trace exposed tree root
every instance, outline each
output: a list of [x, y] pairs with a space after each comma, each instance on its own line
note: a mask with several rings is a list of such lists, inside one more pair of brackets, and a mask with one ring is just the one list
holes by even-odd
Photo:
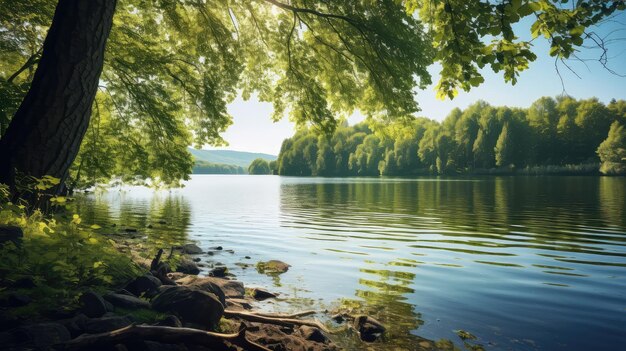
[[259, 316], [274, 318], [296, 318], [315, 314], [318, 312], [311, 310], [308, 311], [304, 311], [291, 314], [282, 314], [268, 313], [251, 311], [248, 313], [253, 314]]
[[271, 317], [265, 314], [252, 313], [239, 311], [225, 310], [224, 313], [224, 317], [229, 318], [237, 318], [253, 322], [286, 326], [299, 326], [303, 325], [318, 328], [325, 332], [329, 332], [327, 328], [323, 324], [318, 321], [314, 320], [300, 320], [292, 318], [276, 317]]
[[245, 337], [246, 327], [242, 327], [238, 333], [226, 334], [210, 332], [197, 329], [160, 326], [133, 325], [109, 332], [97, 334], [85, 334], [65, 343], [54, 346], [58, 350], [70, 351], [77, 350], [90, 350], [140, 340], [147, 340], [164, 343], [180, 343], [202, 345], [217, 350], [229, 350], [231, 349], [227, 343], [243, 348], [244, 350], [259, 351], [271, 351], [270, 349], [249, 340]]

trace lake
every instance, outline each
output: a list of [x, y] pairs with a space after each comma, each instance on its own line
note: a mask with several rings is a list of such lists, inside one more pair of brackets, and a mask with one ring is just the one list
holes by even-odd
[[[381, 350], [415, 350], [416, 335], [433, 340], [449, 339], [462, 349], [463, 343], [454, 330], [465, 330], [475, 335], [486, 350], [613, 350], [626, 348], [626, 178], [594, 177], [492, 177], [460, 178], [300, 178], [269, 176], [195, 176], [188, 181], [184, 188], [168, 191], [129, 187], [79, 197], [77, 202], [84, 221], [106, 225], [133, 226], [148, 234], [146, 244], [165, 246], [177, 241], [195, 241], [204, 249], [218, 245], [234, 250], [234, 254], [223, 251], [213, 256], [202, 256], [204, 261], [220, 261], [245, 284], [262, 286], [281, 293], [280, 301], [264, 303], [269, 310], [351, 307], [374, 314], [390, 328], [385, 342], [372, 347]], [[277, 258], [292, 265], [288, 272], [277, 277], [266, 276], [241, 264]]]

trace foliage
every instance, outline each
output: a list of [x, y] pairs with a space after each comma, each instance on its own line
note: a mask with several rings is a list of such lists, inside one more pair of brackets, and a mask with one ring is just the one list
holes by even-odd
[[200, 160], [196, 160], [192, 172], [194, 174], [246, 174], [245, 170], [241, 167], [235, 165], [221, 164], [213, 163], [205, 161]]
[[266, 160], [259, 158], [256, 159], [252, 161], [252, 162], [248, 168], [248, 173], [252, 175], [265, 175], [272, 174], [272, 172], [269, 164]]
[[[439, 95], [453, 97], [459, 88], [467, 90], [483, 81], [479, 68], [488, 66], [512, 82], [536, 58], [528, 40], [519, 40], [514, 30], [528, 18], [534, 18], [530, 26], [531, 37], [545, 37], [552, 45], [549, 54], [558, 58], [569, 58], [584, 44], [592, 44], [599, 38], [587, 30], [624, 7], [623, 1], [584, 0], [571, 4], [558, 0], [514, 0], [509, 2], [446, 0], [409, 0], [312, 2], [303, 0], [161, 1], [126, 0], [118, 2], [90, 125], [70, 174], [70, 187], [86, 187], [118, 177], [127, 182], [144, 183], [148, 177], [153, 184], [176, 185], [192, 171], [193, 160], [187, 149], [187, 145], [226, 144], [220, 135], [232, 122], [226, 107], [240, 93], [246, 100], [253, 94], [274, 105], [274, 120], [287, 116], [301, 126], [310, 125], [327, 132], [334, 131], [339, 119], [358, 109], [369, 117], [384, 121], [404, 119], [418, 111], [413, 89], [426, 87], [432, 81], [426, 67], [437, 61], [442, 66], [438, 88]], [[30, 85], [40, 56], [42, 44], [52, 19], [57, 0], [0, 0], [0, 137], [4, 131]], [[414, 159], [393, 152], [384, 154], [379, 159], [364, 159], [362, 153], [352, 162], [364, 173], [377, 173], [379, 161], [385, 161], [380, 172], [390, 174], [398, 172], [394, 164]], [[342, 173], [335, 167], [348, 165], [346, 154], [340, 154], [336, 162], [320, 163], [334, 167], [319, 170], [320, 174]], [[443, 169], [453, 169], [452, 160], [433, 155]], [[455, 135], [437, 135], [439, 143], [450, 143]], [[334, 151], [322, 145], [324, 154], [329, 157]], [[472, 145], [464, 143], [466, 156]], [[307, 157], [319, 151], [309, 148]], [[410, 169], [420, 165], [404, 165]]]
[[350, 127], [341, 125], [331, 137], [318, 136], [314, 130], [302, 130], [283, 142], [278, 161], [278, 171], [280, 175], [358, 176], [472, 173], [493, 174], [516, 172], [523, 174], [591, 174], [598, 172], [597, 163], [603, 162], [602, 173], [618, 173], [624, 171], [624, 128], [617, 122], [626, 119], [625, 101], [613, 101], [606, 106], [596, 99], [579, 100], [563, 97], [558, 99], [542, 98], [533, 103], [529, 109], [513, 109], [506, 107], [493, 107], [480, 101], [464, 110], [456, 109], [441, 123], [424, 118], [388, 123], [369, 122]]
[[601, 143], [597, 150], [599, 156], [602, 163], [601, 168], [602, 173], [615, 175], [622, 174], [626, 174], [626, 128], [616, 120], [611, 126], [606, 140]]
[[[0, 293], [7, 293], [3, 289], [9, 287], [22, 279], [31, 279], [36, 288], [28, 289], [11, 288], [7, 291], [20, 292], [28, 295], [35, 301], [15, 313], [29, 313], [45, 311], [51, 307], [68, 306], [75, 304], [80, 293], [88, 289], [98, 289], [120, 283], [138, 274], [138, 270], [128, 257], [119, 252], [112, 241], [97, 233], [100, 226], [83, 224], [79, 215], [72, 212], [71, 198], [57, 197], [50, 198], [50, 212], [43, 212], [39, 209], [30, 210], [22, 200], [11, 202], [8, 188], [0, 184], [0, 224], [20, 226], [24, 232], [24, 237], [19, 245], [9, 241], [0, 247]], [[46, 178], [41, 180], [32, 192], [43, 193], [60, 180]]]

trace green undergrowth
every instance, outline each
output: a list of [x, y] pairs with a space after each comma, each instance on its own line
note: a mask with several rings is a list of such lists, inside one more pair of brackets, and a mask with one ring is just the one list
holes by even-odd
[[32, 316], [45, 313], [51, 310], [70, 309], [76, 306], [80, 294], [86, 290], [103, 291], [119, 285], [141, 273], [139, 267], [133, 263], [129, 256], [122, 253], [115, 247], [115, 242], [97, 233], [100, 228], [97, 224], [84, 223], [79, 215], [72, 211], [72, 202], [70, 198], [45, 195], [46, 191], [58, 184], [59, 180], [51, 177], [45, 177], [41, 179], [32, 179], [28, 192], [21, 191], [30, 201], [20, 199], [12, 201], [9, 187], [0, 184], [0, 225], [12, 225], [21, 227], [25, 235], [20, 242], [16, 243], [10, 241], [0, 245], [0, 300], [5, 300], [12, 294], [21, 294], [29, 297], [32, 301], [24, 306], [11, 309], [8, 313], [18, 316]]

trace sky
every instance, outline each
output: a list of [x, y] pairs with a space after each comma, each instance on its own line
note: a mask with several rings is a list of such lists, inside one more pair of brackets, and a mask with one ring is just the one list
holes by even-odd
[[[468, 92], [460, 91], [456, 99], [442, 101], [435, 98], [434, 84], [423, 90], [416, 91], [415, 98], [421, 110], [417, 115], [441, 121], [456, 107], [463, 109], [479, 100], [483, 100], [494, 106], [526, 107], [542, 96], [559, 96], [564, 92], [577, 99], [596, 97], [607, 104], [611, 99], [626, 99], [626, 13], [621, 13], [614, 21], [594, 30], [601, 36], [609, 35], [613, 40], [608, 49], [609, 67], [624, 77], [611, 73], [594, 60], [600, 56], [598, 51], [584, 50], [580, 52], [580, 57], [594, 59], [585, 63], [568, 60], [568, 64], [577, 74], [572, 73], [564, 64], [558, 63], [561, 79], [556, 71], [554, 58], [548, 56], [548, 43], [544, 40], [534, 41], [533, 50], [539, 58], [526, 71], [522, 72], [516, 85], [505, 83], [501, 73], [497, 74], [489, 70], [483, 70], [485, 81], [482, 85]], [[224, 139], [230, 144], [226, 147], [205, 147], [205, 149], [225, 149], [241, 151], [259, 152], [277, 155], [283, 140], [294, 134], [294, 124], [284, 119], [275, 123], [271, 120], [272, 105], [268, 103], [260, 102], [254, 96], [248, 101], [238, 98], [228, 106], [228, 111], [233, 117], [233, 123], [223, 135]], [[438, 79], [439, 66], [433, 65], [429, 69], [435, 83]], [[349, 120], [350, 125], [361, 121], [364, 117], [357, 112]]]

